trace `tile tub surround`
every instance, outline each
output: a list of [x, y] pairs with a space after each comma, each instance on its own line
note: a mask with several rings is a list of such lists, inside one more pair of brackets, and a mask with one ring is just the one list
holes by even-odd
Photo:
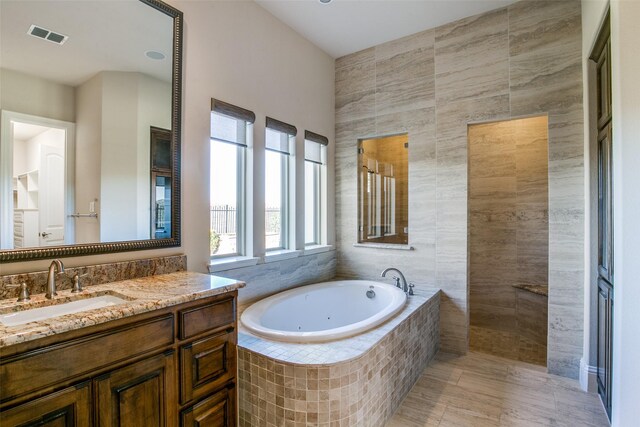
[[335, 250], [325, 252], [305, 255], [294, 258], [246, 267], [216, 272], [215, 275], [235, 279], [245, 282], [247, 286], [239, 291], [238, 300], [240, 304], [247, 304], [265, 297], [297, 286], [322, 282], [331, 280], [335, 277], [336, 261], [336, 254]]
[[[518, 350], [521, 344], [519, 326], [520, 321], [525, 321], [523, 313], [518, 313], [518, 292], [513, 285], [546, 284], [548, 276], [548, 165], [547, 116], [471, 125], [468, 130], [469, 154], [469, 301], [471, 333], [470, 349], [487, 352], [546, 365], [546, 343], [547, 319], [536, 315], [536, 324], [544, 334], [540, 349], [533, 359], [530, 355], [529, 346], [524, 346], [525, 352]], [[490, 339], [494, 331], [497, 338], [506, 335], [514, 339]], [[472, 336], [480, 329], [484, 337]], [[502, 354], [500, 344], [504, 345]], [[537, 356], [542, 353], [542, 360]]]
[[418, 290], [400, 314], [374, 330], [348, 339], [318, 344], [296, 344], [268, 341], [252, 335], [239, 326], [239, 396], [240, 426], [279, 426], [283, 425], [302, 426], [310, 425], [325, 426], [382, 426], [393, 414], [424, 369], [437, 353], [439, 345], [439, 315], [440, 291]]
[[[78, 272], [83, 288], [101, 284], [156, 275], [165, 274], [186, 270], [187, 260], [185, 255], [178, 255], [111, 263], [65, 268], [65, 273], [57, 276], [56, 283], [57, 290], [71, 289], [73, 283], [72, 279], [74, 274]], [[45, 293], [48, 271], [37, 272], [0, 276], [0, 299], [17, 298], [19, 294], [19, 287], [8, 287], [26, 282], [31, 293], [36, 294]]]
[[[232, 291], [246, 286], [243, 282], [204, 274], [183, 271], [174, 273], [151, 276], [92, 286], [79, 294], [73, 294], [68, 290], [59, 291], [55, 300], [65, 302], [71, 298], [83, 298], [110, 292], [130, 301], [122, 304], [48, 319], [11, 327], [0, 324], [0, 347], [8, 346], [107, 322], [146, 312]], [[9, 300], [0, 300], [0, 312], [8, 312], [24, 306], [41, 305], [48, 303], [42, 294], [33, 295], [31, 302], [17, 303], [13, 298]]]
[[[581, 2], [576, 0], [564, 1], [521, 1], [508, 7], [458, 21], [336, 59], [336, 192], [337, 278], [375, 279], [384, 267], [398, 266], [409, 279], [415, 278], [443, 290], [441, 313], [441, 345], [444, 350], [459, 353], [467, 352], [469, 331], [467, 229], [467, 124], [544, 114], [549, 117], [549, 371], [577, 379], [583, 349], [584, 205], [582, 78], [581, 49]], [[357, 225], [356, 184], [357, 138], [364, 136], [391, 134], [409, 132], [409, 243], [415, 251], [397, 251], [355, 247]]]

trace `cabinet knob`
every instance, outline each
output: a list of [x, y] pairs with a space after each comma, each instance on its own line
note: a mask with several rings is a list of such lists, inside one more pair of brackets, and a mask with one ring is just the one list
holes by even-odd
[[45, 238], [53, 233], [42, 232], [41, 234], [40, 232], [41, 237]]

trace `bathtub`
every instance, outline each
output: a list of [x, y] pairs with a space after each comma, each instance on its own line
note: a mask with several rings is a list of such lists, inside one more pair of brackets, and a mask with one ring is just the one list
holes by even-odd
[[359, 334], [377, 326], [394, 316], [403, 309], [407, 298], [405, 293], [397, 287], [379, 282], [363, 280], [344, 280], [308, 285], [282, 292], [259, 301], [246, 309], [241, 316], [242, 325], [253, 333], [272, 340], [297, 343], [325, 342], [344, 338]]

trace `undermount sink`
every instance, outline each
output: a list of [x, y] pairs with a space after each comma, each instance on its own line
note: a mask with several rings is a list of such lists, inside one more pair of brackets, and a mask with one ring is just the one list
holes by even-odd
[[51, 305], [0, 314], [0, 323], [6, 326], [16, 326], [32, 322], [80, 312], [118, 305], [130, 301], [115, 295], [101, 295], [57, 304], [55, 302]]

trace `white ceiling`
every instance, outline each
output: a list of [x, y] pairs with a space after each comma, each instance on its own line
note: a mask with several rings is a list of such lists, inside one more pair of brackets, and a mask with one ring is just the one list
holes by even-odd
[[52, 128], [43, 126], [25, 123], [19, 122], [13, 122], [13, 136], [15, 141], [27, 141], [44, 132]]
[[[0, 67], [37, 76], [76, 87], [102, 70], [140, 72], [167, 81], [171, 81], [171, 62], [173, 34], [171, 17], [136, 0], [38, 0], [34, 1], [18, 0], [0, 0]], [[59, 45], [28, 35], [27, 32], [32, 24], [69, 36], [65, 44]], [[144, 53], [149, 50], [161, 51], [166, 57], [163, 61], [155, 61], [147, 58]]]
[[307, 39], [335, 58], [389, 41], [448, 23], [453, 21], [508, 5], [516, 0], [334, 0], [328, 4], [322, 4], [317, 0], [255, 0], [259, 5]]

